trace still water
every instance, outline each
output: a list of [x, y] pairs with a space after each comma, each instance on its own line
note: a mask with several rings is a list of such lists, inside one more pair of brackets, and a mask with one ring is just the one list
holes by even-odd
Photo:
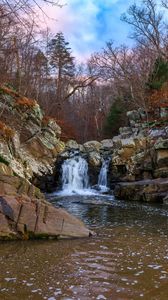
[[43, 299], [52, 300], [89, 300], [93, 299], [98, 300], [125, 300], [129, 299], [164, 300], [168, 300], [168, 207], [117, 201], [110, 197], [91, 196], [89, 197], [83, 196], [81, 200], [80, 196], [57, 199], [53, 198], [50, 200], [55, 204], [59, 204], [75, 215], [81, 218], [98, 235], [87, 239], [54, 241], [5, 242], [0, 244], [0, 300], [28, 300], [26, 299], [39, 300]]

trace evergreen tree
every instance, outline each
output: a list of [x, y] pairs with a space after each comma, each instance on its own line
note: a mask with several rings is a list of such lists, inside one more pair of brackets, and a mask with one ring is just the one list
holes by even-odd
[[149, 81], [147, 82], [147, 86], [149, 89], [160, 90], [162, 87], [164, 83], [168, 81], [168, 62], [164, 59], [161, 57], [160, 57], [156, 59], [153, 70], [149, 77]]
[[110, 137], [118, 134], [118, 132], [119, 128], [124, 125], [125, 125], [126, 121], [126, 116], [125, 118], [126, 112], [126, 110], [124, 106], [123, 102], [120, 98], [116, 98], [111, 106], [110, 110], [105, 121], [104, 128], [104, 133], [105, 133], [107, 137], [112, 138]]
[[56, 82], [57, 98], [57, 102], [59, 110], [61, 109], [61, 103], [63, 102], [64, 98], [64, 88], [65, 82], [67, 82], [74, 76], [75, 70], [74, 58], [71, 54], [71, 49], [68, 42], [66, 42], [64, 36], [62, 32], [58, 32], [55, 37], [51, 40], [48, 46], [48, 51], [51, 68], [56, 75]]

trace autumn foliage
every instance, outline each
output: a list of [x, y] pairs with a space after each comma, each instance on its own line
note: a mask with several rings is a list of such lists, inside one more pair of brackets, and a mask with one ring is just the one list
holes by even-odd
[[29, 99], [25, 97], [21, 97], [15, 100], [16, 105], [21, 106], [23, 106], [29, 108], [34, 108], [32, 107], [36, 106], [36, 101], [31, 99]]
[[151, 110], [153, 110], [157, 108], [161, 108], [168, 107], [168, 83], [167, 83], [159, 90], [155, 90], [151, 92], [148, 98], [149, 108]]
[[14, 135], [14, 130], [13, 130], [8, 126], [4, 123], [0, 121], [0, 135], [2, 135], [5, 139], [9, 139], [13, 137]]
[[77, 140], [77, 134], [74, 128], [67, 122], [63, 120], [58, 120], [56, 121], [57, 123], [61, 128], [61, 140], [65, 142], [71, 139], [73, 139]]
[[14, 98], [16, 106], [22, 106], [27, 108], [31, 108], [35, 106], [36, 106], [37, 102], [34, 100], [28, 98], [24, 96], [22, 96], [11, 88], [4, 86], [0, 86], [0, 90], [2, 94], [3, 93], [9, 95]]

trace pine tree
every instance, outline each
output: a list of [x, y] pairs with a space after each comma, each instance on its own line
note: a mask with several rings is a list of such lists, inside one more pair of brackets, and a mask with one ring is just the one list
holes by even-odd
[[152, 90], [160, 90], [162, 87], [164, 83], [168, 81], [168, 62], [164, 59], [162, 57], [158, 57], [155, 62], [154, 67], [152, 71], [152, 72], [149, 77], [149, 81], [147, 83], [147, 87], [151, 89]]
[[57, 103], [59, 110], [61, 109], [61, 105], [64, 99], [64, 91], [63, 93], [64, 87], [64, 83], [68, 81], [74, 76], [75, 70], [74, 58], [71, 54], [71, 49], [68, 42], [66, 42], [64, 36], [62, 32], [58, 32], [55, 37], [51, 40], [48, 46], [48, 51], [51, 68], [52, 68], [53, 72], [56, 76], [56, 81]]

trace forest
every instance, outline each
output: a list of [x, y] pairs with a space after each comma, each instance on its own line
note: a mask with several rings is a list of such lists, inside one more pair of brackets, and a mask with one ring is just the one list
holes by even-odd
[[[168, 103], [167, 92], [168, 68], [168, 35], [167, 26], [168, 2], [163, 0], [161, 4], [154, 0], [144, 0], [140, 3], [131, 5], [126, 13], [121, 16], [121, 20], [130, 26], [130, 39], [132, 39], [132, 46], [122, 44], [117, 46], [114, 40], [108, 40], [101, 51], [92, 54], [88, 60], [79, 63], [73, 55], [71, 47], [71, 41], [66, 40], [63, 32], [53, 32], [46, 26], [41, 28], [37, 13], [39, 9], [45, 14], [39, 2], [4, 0], [0, 6], [0, 84], [10, 87], [27, 97], [37, 100], [49, 118], [55, 118], [63, 130], [62, 135], [63, 140], [74, 138], [81, 143], [91, 139], [101, 140], [116, 135], [120, 126], [127, 125], [126, 111], [139, 108], [145, 111], [147, 121], [151, 122], [158, 118], [157, 112], [162, 107], [167, 107]], [[59, 1], [53, 2], [47, 1], [48, 6], [55, 4], [58, 9], [64, 9]]]

